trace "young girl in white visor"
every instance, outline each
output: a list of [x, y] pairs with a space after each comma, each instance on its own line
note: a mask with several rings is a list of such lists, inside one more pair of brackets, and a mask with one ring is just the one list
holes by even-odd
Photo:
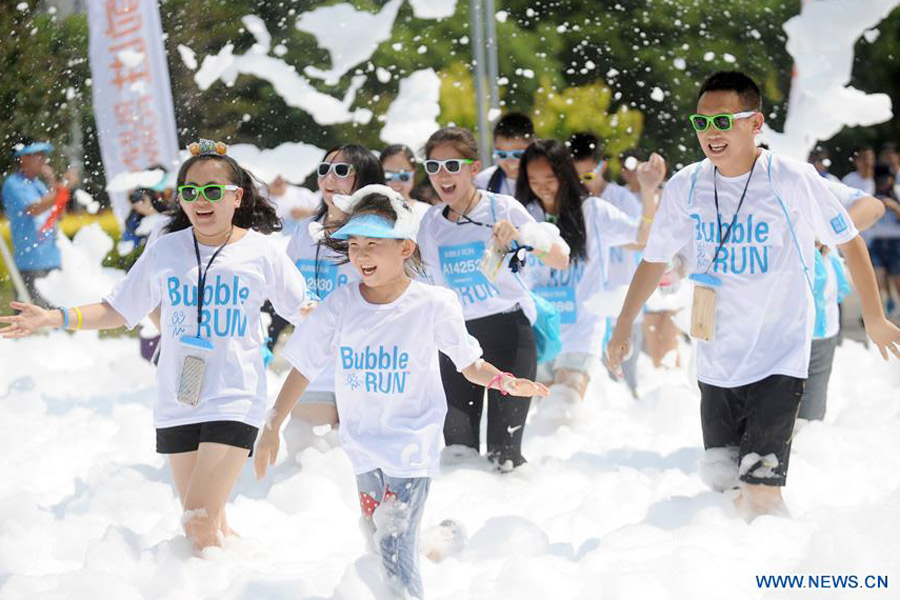
[[415, 240], [419, 225], [412, 209], [397, 192], [384, 185], [369, 185], [340, 201], [349, 215], [344, 225], [325, 240], [334, 250], [346, 256], [363, 279], [360, 283], [347, 285], [328, 296], [286, 346], [284, 356], [294, 367], [286, 380], [257, 447], [255, 465], [260, 479], [275, 460], [279, 449], [279, 430], [306, 386], [327, 367], [333, 365], [338, 412], [341, 423], [339, 437], [352, 462], [356, 475], [363, 518], [380, 554], [391, 585], [399, 594], [422, 599], [423, 593], [417, 555], [417, 534], [431, 479], [438, 472], [444, 420], [447, 409], [438, 358], [439, 351], [448, 356], [463, 375], [473, 383], [516, 396], [547, 395], [547, 387], [503, 372], [481, 359], [481, 346], [466, 330], [462, 309], [454, 291], [427, 285], [411, 278], [422, 266]]

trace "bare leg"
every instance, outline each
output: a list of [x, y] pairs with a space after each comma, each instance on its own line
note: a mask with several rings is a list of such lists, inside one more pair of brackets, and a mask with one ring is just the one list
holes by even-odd
[[183, 509], [188, 486], [196, 464], [197, 456], [197, 451], [169, 454], [169, 462], [175, 486]]
[[314, 403], [299, 404], [295, 406], [291, 413], [291, 419], [303, 421], [313, 426], [330, 425], [335, 426], [338, 422], [338, 413], [335, 405], [323, 402], [312, 402]]
[[646, 349], [648, 354], [651, 358], [655, 368], [660, 368], [664, 354], [662, 351], [660, 342], [662, 325], [663, 322], [662, 313], [645, 313], [644, 320], [643, 330]]
[[338, 420], [337, 408], [334, 404], [323, 402], [300, 403], [293, 409], [290, 420], [285, 427], [283, 431], [285, 446], [289, 456], [293, 457], [310, 446], [322, 447], [318, 445], [323, 441], [313, 430], [315, 426], [329, 425], [333, 428], [337, 426]]
[[227, 535], [229, 531], [224, 515], [226, 504], [249, 453], [247, 449], [217, 443], [203, 442], [196, 453], [196, 463], [185, 493], [183, 525], [186, 533], [197, 551], [209, 546], [220, 546], [222, 536]]
[[782, 495], [782, 488], [778, 486], [772, 486], [741, 483], [741, 493], [735, 498], [735, 505], [738, 511], [742, 513], [749, 522], [757, 517], [765, 515], [791, 517]]
[[658, 351], [660, 355], [660, 360], [672, 351], [676, 351], [676, 361], [675, 366], [680, 368], [680, 357], [677, 353], [678, 349], [678, 335], [679, 331], [674, 321], [674, 312], [668, 311], [661, 314], [661, 318], [658, 333], [659, 337], [658, 344], [659, 342]]
[[565, 385], [577, 392], [579, 400], [583, 399], [590, 378], [588, 374], [581, 371], [561, 368], [554, 371], [554, 386], [559, 385]]

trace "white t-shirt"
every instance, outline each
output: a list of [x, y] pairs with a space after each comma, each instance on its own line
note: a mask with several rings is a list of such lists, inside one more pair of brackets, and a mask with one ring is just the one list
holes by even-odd
[[[711, 259], [718, 245], [716, 212], [713, 190], [713, 164], [708, 160], [687, 166], [668, 182], [644, 254], [644, 261], [667, 263], [684, 247], [690, 273], [709, 273], [722, 281], [716, 289], [715, 333], [711, 342], [697, 340], [697, 370], [700, 381], [722, 387], [738, 387], [777, 374], [807, 378], [815, 312], [812, 294], [816, 238], [831, 246], [848, 242], [858, 234], [847, 213], [811, 165], [761, 151], [732, 234], [714, 263]], [[723, 229], [730, 225], [749, 174], [731, 178], [717, 176], [719, 207]]]
[[[586, 259], [571, 259], [568, 269], [564, 271], [550, 268], [530, 254], [525, 274], [533, 292], [553, 303], [559, 311], [561, 320], [560, 333], [563, 353], [575, 352], [592, 354], [598, 356], [602, 353], [602, 342], [606, 326], [605, 317], [610, 316], [602, 314], [587, 301], [600, 292], [608, 289], [607, 276], [610, 252], [613, 247], [634, 242], [637, 236], [638, 226], [630, 217], [607, 202], [595, 197], [588, 197], [582, 204], [586, 230]], [[529, 208], [540, 203], [531, 202]]]
[[864, 178], [856, 171], [852, 171], [843, 178], [842, 181], [845, 185], [861, 190], [870, 196], [874, 195], [875, 189], [875, 185], [874, 178]]
[[272, 194], [270, 200], [274, 206], [278, 217], [283, 221], [285, 232], [289, 234], [293, 233], [298, 226], [299, 221], [293, 218], [291, 214], [293, 210], [298, 208], [308, 211], [315, 211], [321, 203], [321, 197], [316, 193], [304, 187], [286, 184], [286, 189], [284, 194], [279, 196]]
[[430, 278], [433, 284], [451, 288], [458, 294], [467, 321], [512, 310], [518, 305], [532, 324], [536, 318], [536, 309], [526, 285], [520, 282], [508, 267], [510, 255], [506, 257], [492, 284], [479, 269], [485, 250], [491, 246], [494, 222], [506, 219], [517, 227], [535, 220], [518, 201], [511, 197], [482, 191], [480, 200], [466, 216], [480, 226], [462, 219], [458, 222], [449, 221], [443, 214], [446, 204], [442, 203], [431, 207], [421, 222], [417, 241]]
[[172, 220], [171, 216], [167, 214], [157, 214], [152, 222], [151, 229], [145, 243], [145, 247], [150, 245], [153, 242], [166, 233], [165, 228], [169, 225]]
[[[126, 276], [104, 300], [123, 316], [131, 329], [157, 306], [161, 306], [161, 334], [160, 359], [157, 372], [158, 396], [154, 411], [155, 423], [158, 428], [218, 420], [237, 421], [259, 428], [264, 421], [267, 400], [265, 375], [261, 348], [263, 343], [259, 311], [266, 300], [270, 300], [278, 313], [295, 324], [300, 321], [300, 309], [306, 295], [305, 283], [286, 255], [263, 234], [250, 230], [243, 238], [224, 247], [209, 268], [205, 286], [201, 336], [214, 345], [207, 361], [199, 403], [194, 407], [178, 402], [176, 398], [182, 367], [181, 336], [197, 336], [197, 302], [198, 268], [191, 227], [161, 237], [147, 248]], [[216, 247], [200, 245], [201, 264], [205, 270]]]
[[826, 270], [826, 280], [824, 288], [825, 312], [825, 329], [824, 338], [830, 338], [838, 334], [840, 330], [840, 319], [838, 297], [839, 289], [837, 277], [835, 270], [834, 257], [829, 254], [823, 257]]
[[[487, 190], [490, 181], [494, 174], [500, 167], [495, 165], [483, 170], [477, 174], [474, 180], [476, 187], [483, 190]], [[501, 177], [501, 183], [500, 188], [496, 193], [505, 195], [515, 197], [516, 193], [516, 180], [508, 178], [504, 172]]]
[[[824, 263], [826, 267], [826, 280], [823, 292], [825, 307], [826, 324], [824, 338], [830, 338], [839, 333], [840, 327], [840, 318], [838, 298], [839, 287], [832, 258], [841, 259], [835, 255], [830, 254], [824, 257]], [[859, 199], [866, 195], [863, 191], [849, 186], [837, 180], [823, 178], [826, 185], [845, 209], [849, 210]]]
[[420, 222], [424, 216], [428, 211], [432, 205], [426, 202], [421, 201], [417, 200], [413, 200], [410, 204], [413, 211], [416, 216]]
[[315, 378], [323, 369], [333, 368], [336, 382], [335, 393], [341, 424], [339, 436], [357, 474], [380, 469], [390, 476], [404, 478], [434, 476], [439, 472], [439, 461], [447, 404], [441, 379], [438, 351], [447, 355], [460, 371], [476, 362], [483, 355], [478, 341], [468, 334], [458, 300], [452, 292], [412, 280], [406, 290], [396, 301], [386, 304], [371, 304], [362, 297], [359, 284], [348, 285], [332, 294], [314, 311], [302, 328], [291, 337], [283, 352], [285, 357], [305, 378]]
[[[308, 233], [308, 225], [315, 220], [311, 217], [301, 221], [288, 246], [287, 253], [303, 276], [310, 293], [323, 300], [336, 290], [349, 283], [356, 283], [362, 278], [352, 263], [339, 264], [341, 257], [324, 245], [317, 244]], [[311, 382], [307, 390], [314, 392], [334, 392], [334, 368], [325, 368], [317, 379]], [[302, 330], [306, 324], [300, 324], [297, 329]]]
[[[641, 260], [641, 252], [613, 246], [610, 251], [608, 275], [610, 287], [629, 285]], [[642, 214], [643, 207], [640, 199], [626, 187], [613, 183], [607, 183], [600, 197], [638, 222]]]

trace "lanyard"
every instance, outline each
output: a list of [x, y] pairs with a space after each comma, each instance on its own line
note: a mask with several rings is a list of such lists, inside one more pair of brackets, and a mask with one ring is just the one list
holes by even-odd
[[445, 208], [443, 215], [445, 218], [449, 217], [449, 213], [452, 212], [458, 215], [458, 217], [454, 224], [459, 225], [471, 224], [484, 227], [493, 228], [493, 225], [484, 223], [471, 219], [467, 214], [471, 209], [474, 202], [471, 201], [480, 193], [476, 190], [472, 200], [470, 199], [462, 213], [459, 213], [451, 208], [448, 204]]
[[720, 215], [717, 188], [717, 168], [714, 166], [714, 196], [718, 229], [717, 231], [721, 238], [719, 243], [713, 255], [713, 257], [705, 272], [708, 272], [714, 263], [719, 253], [729, 238], [732, 230], [737, 221], [739, 212], [745, 199], [756, 164], [756, 160], [754, 160], [746, 183], [733, 217], [723, 237], [722, 232], [722, 224]]
[[201, 260], [198, 241], [192, 228], [192, 233], [198, 268], [197, 314], [197, 319], [198, 325], [196, 338], [200, 338], [200, 328], [202, 317], [202, 312], [204, 292], [207, 274], [214, 260], [222, 250], [228, 243], [233, 232], [233, 227], [232, 227], [225, 241], [212, 255], [204, 271], [201, 265]]

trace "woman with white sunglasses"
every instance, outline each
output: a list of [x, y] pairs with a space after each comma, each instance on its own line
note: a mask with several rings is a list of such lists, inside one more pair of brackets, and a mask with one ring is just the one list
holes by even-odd
[[[330, 149], [317, 167], [318, 185], [323, 200], [315, 216], [301, 221], [288, 246], [287, 253], [303, 275], [310, 293], [322, 301], [332, 292], [346, 284], [359, 281], [360, 277], [351, 264], [342, 262], [340, 257], [320, 243], [323, 231], [333, 231], [336, 225], [344, 221], [347, 215], [335, 204], [335, 196], [348, 196], [368, 184], [384, 184], [384, 174], [378, 158], [367, 148], [356, 144], [347, 144]], [[291, 420], [284, 432], [289, 451], [297, 452], [315, 440], [312, 429], [317, 426], [338, 424], [338, 416], [335, 401], [333, 368], [326, 368], [318, 379], [312, 382], [291, 413]]]
[[[533, 378], [536, 372], [536, 350], [532, 324], [536, 318], [536, 308], [529, 291], [509, 265], [513, 248], [522, 245], [533, 247], [538, 259], [554, 268], [565, 269], [568, 264], [568, 249], [558, 234], [537, 223], [517, 200], [509, 196], [481, 191], [476, 188], [474, 178], [481, 168], [476, 140], [470, 131], [457, 127], [446, 127], [432, 134], [425, 146], [425, 170], [442, 202], [429, 209], [421, 223], [418, 242], [432, 282], [456, 291], [462, 305], [468, 331], [482, 344], [485, 360], [518, 377]], [[463, 446], [478, 452], [484, 388], [470, 383], [442, 355], [441, 372], [448, 405], [443, 435], [447, 446]], [[487, 425], [487, 456], [502, 470], [510, 470], [525, 462], [521, 450], [522, 436], [531, 398], [503, 397], [494, 389], [489, 394]], [[494, 246], [503, 254], [496, 271], [485, 275], [481, 268], [482, 258]]]

